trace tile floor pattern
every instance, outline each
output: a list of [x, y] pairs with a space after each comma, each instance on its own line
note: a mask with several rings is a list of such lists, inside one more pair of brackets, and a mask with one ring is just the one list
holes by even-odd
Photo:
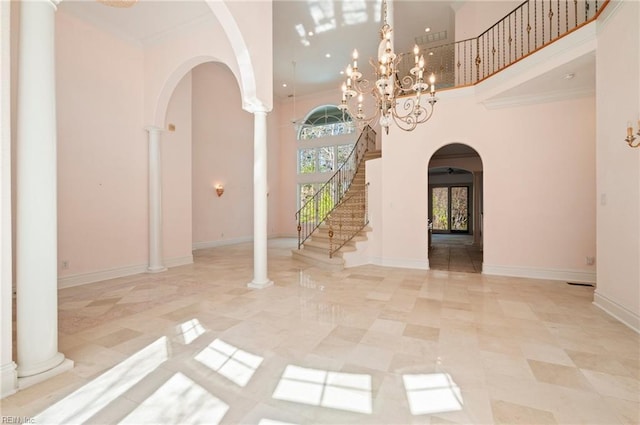
[[480, 247], [473, 246], [473, 235], [461, 234], [437, 234], [432, 234], [432, 243], [428, 253], [429, 261], [429, 265], [432, 270], [443, 270], [473, 273], [480, 273], [482, 269], [483, 253]]
[[33, 417], [35, 423], [283, 424], [638, 424], [640, 420], [640, 336], [592, 305], [593, 288], [556, 282], [441, 271], [426, 271], [365, 266], [329, 273], [290, 259], [291, 240], [272, 240], [269, 244], [269, 276], [276, 284], [264, 290], [250, 290], [245, 286], [252, 278], [252, 245], [244, 244], [196, 251], [194, 265], [176, 267], [159, 274], [144, 274], [61, 290], [59, 297], [60, 351], [75, 362], [75, 369], [1, 400], [2, 416]]

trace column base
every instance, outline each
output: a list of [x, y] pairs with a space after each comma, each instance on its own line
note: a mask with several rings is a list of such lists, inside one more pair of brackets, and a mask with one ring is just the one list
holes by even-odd
[[53, 368], [37, 374], [22, 378], [18, 377], [18, 388], [21, 390], [27, 388], [31, 386], [49, 379], [55, 376], [70, 370], [74, 367], [74, 363], [72, 360], [64, 358], [64, 360], [57, 366]]
[[151, 266], [147, 268], [147, 272], [150, 273], [158, 273], [163, 272], [168, 270], [166, 267], [162, 266]]
[[0, 399], [11, 395], [16, 393], [18, 387], [17, 378], [16, 366], [15, 362], [11, 362], [4, 365], [0, 366]]
[[263, 289], [265, 288], [273, 285], [273, 281], [269, 280], [257, 282], [255, 280], [247, 284], [247, 288], [248, 287], [252, 289]]

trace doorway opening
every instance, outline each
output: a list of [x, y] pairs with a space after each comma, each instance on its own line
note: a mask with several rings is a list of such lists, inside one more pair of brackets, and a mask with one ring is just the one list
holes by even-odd
[[428, 220], [429, 224], [428, 241], [428, 256], [430, 269], [478, 273], [482, 271], [483, 252], [482, 245], [482, 193], [482, 161], [478, 153], [472, 148], [463, 144], [449, 144], [436, 151], [429, 162], [428, 171]]

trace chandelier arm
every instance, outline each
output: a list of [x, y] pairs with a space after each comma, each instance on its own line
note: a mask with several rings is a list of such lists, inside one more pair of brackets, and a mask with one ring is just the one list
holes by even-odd
[[[431, 118], [437, 98], [435, 96], [435, 76], [432, 72], [427, 84], [424, 79], [426, 70], [424, 56], [419, 55], [420, 51], [417, 45], [413, 49], [413, 57], [403, 53], [396, 54], [393, 47], [392, 28], [387, 21], [387, 0], [383, 0], [384, 22], [380, 31], [377, 61], [370, 57], [369, 62], [373, 69], [374, 79], [365, 79], [357, 65], [357, 49], [353, 54], [353, 66], [349, 65], [347, 69], [347, 81], [342, 86], [342, 101], [339, 108], [349, 113], [359, 125], [370, 125], [376, 120], [385, 130], [388, 135], [391, 120], [403, 130], [410, 131], [416, 128], [417, 124], [423, 123]], [[374, 97], [376, 108], [372, 116], [365, 117], [363, 99], [364, 94]], [[400, 75], [399, 71], [403, 62], [406, 57], [414, 59], [414, 65], [409, 71], [408, 75]], [[422, 106], [424, 102], [429, 103], [428, 107]]]

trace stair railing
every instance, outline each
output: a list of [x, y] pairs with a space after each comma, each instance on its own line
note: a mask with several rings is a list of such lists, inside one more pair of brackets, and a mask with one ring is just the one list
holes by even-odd
[[330, 214], [327, 220], [329, 225], [329, 256], [330, 258], [369, 224], [368, 209], [368, 191], [369, 183], [366, 183], [363, 191], [358, 191], [344, 198], [334, 209], [334, 213]]
[[[549, 44], [594, 21], [611, 0], [526, 0], [492, 26], [477, 37], [437, 46], [423, 48], [421, 52], [426, 60], [426, 73], [435, 75], [439, 89], [474, 85], [539, 50]], [[409, 70], [413, 65], [413, 61], [402, 61], [398, 76], [409, 75]], [[415, 54], [411, 52], [402, 54], [408, 56]]]
[[362, 131], [349, 155], [343, 164], [333, 175], [317, 192], [304, 202], [302, 206], [296, 213], [298, 237], [298, 249], [325, 220], [334, 209], [342, 200], [351, 184], [360, 164], [368, 151], [375, 149], [376, 132], [367, 124]]

